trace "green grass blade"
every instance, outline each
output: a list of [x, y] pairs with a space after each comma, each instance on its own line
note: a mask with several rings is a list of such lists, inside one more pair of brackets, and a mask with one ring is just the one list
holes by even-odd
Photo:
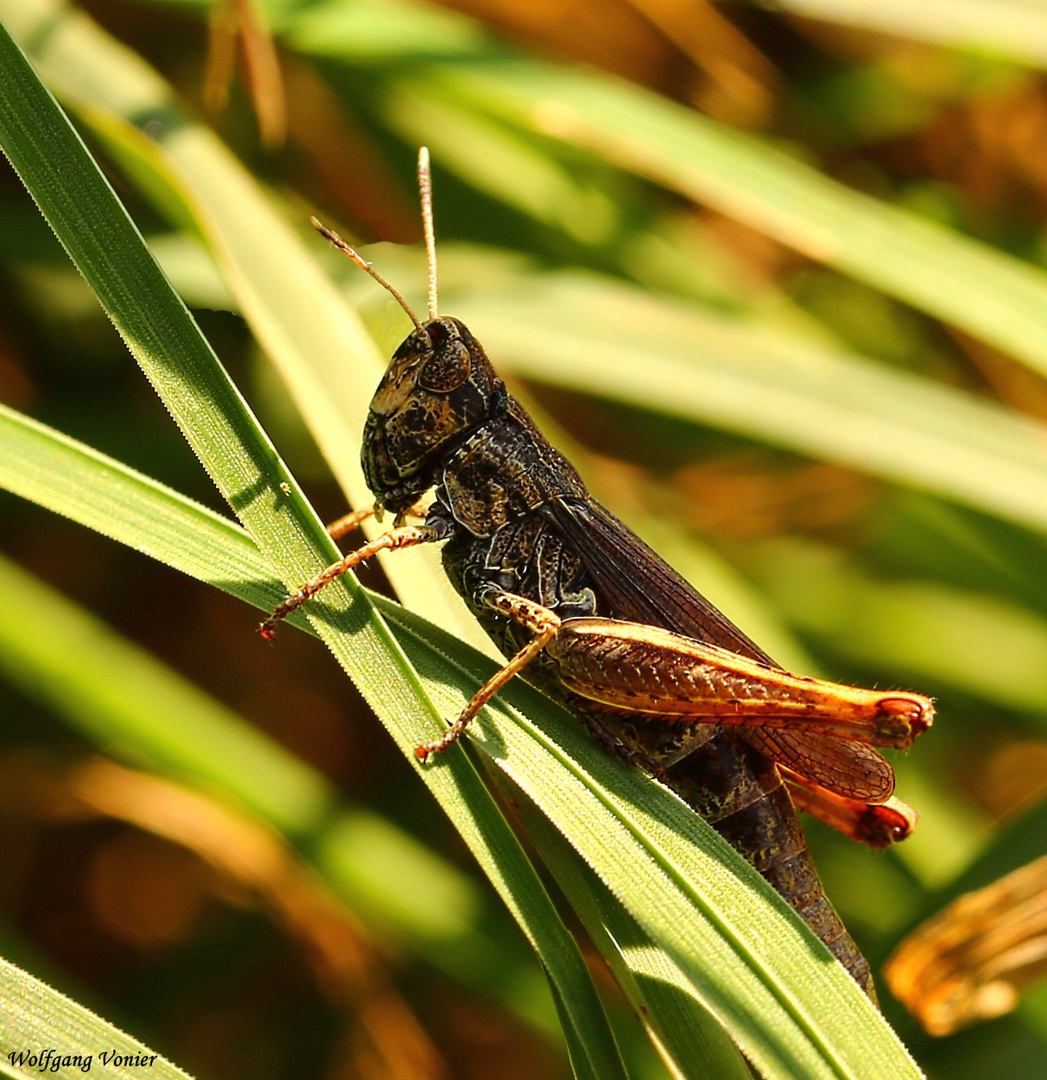
[[[164, 400], [192, 446], [263, 551], [289, 582], [303, 581], [337, 553], [243, 401], [146, 248], [141, 237], [81, 141], [5, 30], [0, 35], [0, 142], [52, 226]], [[585, 1046], [599, 1075], [621, 1075], [621, 1064], [585, 965], [522, 850], [463, 752], [448, 756], [446, 767], [424, 772], [427, 781], [543, 959], [577, 1044]], [[333, 589], [317, 629], [390, 727], [406, 755], [443, 726], [399, 647], [358, 590], [351, 608], [345, 585]], [[338, 630], [331, 626], [332, 616], [342, 622]]]
[[1018, 0], [922, 0], [918, 4], [908, 0], [876, 0], [875, 4], [861, 0], [775, 0], [775, 7], [798, 15], [846, 24], [971, 51], [997, 55], [1040, 67], [1047, 65], [1047, 10], [1041, 4]]
[[[626, 996], [632, 1009], [647, 1027], [653, 1041], [668, 1064], [683, 1061], [695, 1063], [699, 1076], [721, 1080], [747, 1080], [751, 1075], [741, 1055], [721, 1027], [698, 1000], [688, 977], [622, 908], [599, 879], [542, 815], [526, 802], [522, 802], [521, 811], [529, 836], [540, 852]], [[506, 794], [516, 803], [519, 799], [503, 779]]]
[[[384, 939], [404, 943], [460, 981], [499, 1001], [546, 1034], [557, 1029], [547, 995], [535, 994], [536, 968], [516, 945], [516, 935], [487, 909], [486, 894], [454, 867], [427, 850], [392, 823], [366, 811], [341, 804], [326, 779], [177, 673], [9, 561], [0, 557], [0, 590], [19, 617], [0, 624], [0, 671], [27, 696], [44, 704], [105, 752], [243, 806], [296, 843], [302, 855], [369, 925], [378, 925]], [[259, 555], [243, 531], [229, 522], [225, 535], [197, 536], [197, 547], [233, 548], [226, 565], [261, 564]], [[181, 524], [192, 526], [206, 511], [184, 507], [186, 522], [170, 514], [170, 551], [176, 560], [190, 548], [177, 540]], [[126, 494], [101, 503], [132, 509]], [[250, 559], [237, 559], [238, 537], [246, 541]], [[116, 530], [130, 536], [142, 532], [126, 521]], [[149, 515], [131, 512], [131, 519], [148, 527]], [[133, 487], [136, 477], [126, 470], [123, 479]], [[164, 501], [179, 502], [174, 493], [164, 491]], [[9, 447], [12, 440], [0, 437], [0, 447]]]
[[281, 830], [294, 835], [313, 828], [332, 807], [332, 792], [317, 774], [193, 685], [172, 675], [163, 664], [131, 646], [98, 622], [32, 579], [5, 559], [0, 559], [0, 580], [23, 616], [0, 625], [0, 666], [8, 680], [33, 696], [42, 696], [60, 713], [74, 717], [79, 727], [100, 746], [136, 764], [156, 768], [179, 777], [189, 776], [211, 790], [228, 793]]
[[[850, 980], [760, 877], [673, 796], [607, 758], [557, 707], [531, 689], [518, 683], [477, 724], [475, 736], [579, 850], [664, 955], [660, 963], [686, 973], [699, 997], [770, 1076], [906, 1077], [918, 1075], [907, 1056]], [[73, 517], [84, 509], [120, 520], [110, 531], [134, 548], [154, 520], [167, 517], [175, 540], [165, 549], [162, 536], [152, 543], [151, 555], [185, 569], [205, 562], [207, 550], [223, 546], [222, 562], [245, 565], [233, 578], [249, 578], [251, 561], [260, 559], [237, 526], [213, 517], [214, 528], [199, 535], [200, 553], [189, 555], [197, 512], [181, 497], [130, 473], [126, 485], [114, 484], [111, 473], [122, 468], [58, 436], [50, 470], [35, 470], [47, 503]], [[452, 715], [470, 690], [490, 674], [490, 662], [387, 601], [382, 606], [443, 715]], [[92, 468], [100, 472], [97, 500], [63, 495], [62, 475], [50, 480], [63, 458], [87, 484]], [[34, 424], [27, 428], [35, 439], [46, 439], [46, 429]], [[121, 486], [135, 490], [134, 500], [118, 496]], [[8, 436], [17, 438], [17, 420], [9, 421]], [[145, 506], [129, 513], [128, 509], [139, 497]]]
[[1041, 372], [1047, 372], [1047, 274], [1035, 267], [914, 214], [848, 188], [781, 151], [643, 89], [606, 77], [513, 60], [462, 62], [431, 69], [425, 80], [404, 78], [398, 91], [417, 99], [438, 94], [575, 146], [583, 146], [612, 162], [736, 218], [794, 248], [971, 333]]
[[266, 567], [252, 539], [237, 524], [113, 459], [10, 408], [0, 405], [0, 486], [149, 556], [265, 610], [273, 607], [286, 595], [282, 582]]
[[[477, 723], [474, 738], [568, 837], [636, 919], [694, 982], [697, 993], [730, 1030], [758, 1067], [771, 1076], [801, 1078], [862, 1077], [871, 1080], [917, 1076], [914, 1064], [855, 984], [755, 872], [674, 797], [608, 758], [540, 695], [522, 685]], [[281, 574], [299, 580], [331, 550], [241, 402], [225, 381], [212, 356], [195, 343], [190, 356], [200, 364], [177, 364], [166, 339], [161, 363], [140, 347], [137, 356], [151, 371], [169, 406]], [[411, 673], [397, 645], [368, 616], [359, 595], [350, 609], [334, 595], [313, 612], [316, 626], [386, 719], [404, 752], [438, 726], [430, 705], [441, 715], [453, 714], [469, 687], [491, 670], [489, 663], [406, 612], [395, 614], [404, 652], [421, 670], [421, 679]], [[560, 1004], [572, 1010], [573, 1045], [587, 1045], [595, 1073], [612, 1075], [616, 1070], [605, 1025], [601, 1045], [591, 986], [529, 867], [458, 747], [424, 774], [550, 968]], [[16, 141], [37, 197], [48, 210], [55, 200], [63, 212], [49, 215], [61, 228], [76, 220], [84, 245], [101, 235], [115, 252], [105, 265], [116, 286], [127, 286], [125, 261], [147, 276], [144, 247], [70, 131], [58, 138], [63, 118], [30, 78], [21, 56], [3, 44], [0, 69], [17, 72], [17, 89], [42, 109], [32, 132], [0, 126], [0, 132]], [[47, 171], [39, 178], [39, 128], [47, 128], [63, 175], [79, 183], [76, 201]], [[184, 317], [173, 328], [182, 346], [191, 344]], [[99, 212], [100, 222], [79, 218], [80, 208]], [[379, 672], [375, 656], [381, 648], [389, 657]]]
[[737, 321], [644, 295], [639, 290], [594, 277], [557, 275], [546, 280], [535, 276], [511, 280], [506, 288], [464, 296], [456, 308], [502, 365], [525, 377], [607, 397], [728, 430], [932, 492], [1041, 530], [1047, 529], [1047, 427], [962, 391], [791, 335], [745, 326]]
[[[353, 507], [372, 502], [359, 465], [359, 439], [371, 394], [386, 364], [359, 320], [265, 192], [214, 133], [184, 111], [168, 84], [142, 60], [81, 13], [49, 0], [0, 0], [0, 17], [7, 18], [21, 40], [37, 43], [33, 59], [58, 93], [69, 100], [142, 194], [173, 222], [200, 237], [218, 265], [256, 339], [277, 368], [332, 471]], [[403, 600], [438, 623], [477, 644], [484, 640], [473, 622], [439, 585], [440, 571], [434, 553], [420, 549], [381, 563]], [[309, 232], [314, 252], [337, 259], [326, 243]], [[407, 319], [390, 299], [398, 317]]]
[[[93, 1070], [118, 1080], [131, 1080], [147, 1073], [156, 1080], [188, 1080], [188, 1074], [90, 1011], [5, 960], [0, 959], [0, 999], [4, 1004], [5, 1018], [0, 1027], [0, 1072], [14, 1080], [29, 1080], [43, 1075], [57, 1075], [67, 1080]], [[14, 1057], [21, 1053], [29, 1055], [49, 1055], [46, 1063]], [[63, 1064], [67, 1056], [79, 1055], [82, 1062]], [[64, 1060], [56, 1065], [55, 1052]]]

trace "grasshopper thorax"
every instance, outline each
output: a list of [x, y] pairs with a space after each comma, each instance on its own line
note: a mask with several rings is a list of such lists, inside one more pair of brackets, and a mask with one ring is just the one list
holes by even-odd
[[409, 335], [396, 351], [371, 403], [363, 440], [362, 463], [367, 483], [376, 497], [376, 506], [399, 512], [408, 507], [433, 485], [440, 467], [464, 439], [504, 410], [506, 401], [504, 385], [493, 370], [480, 344], [459, 320], [447, 317], [433, 319]]

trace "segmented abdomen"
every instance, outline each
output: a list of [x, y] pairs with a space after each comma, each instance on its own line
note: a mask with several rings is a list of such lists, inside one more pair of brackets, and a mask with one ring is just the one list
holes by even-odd
[[[875, 1002], [871, 971], [824, 894], [802, 833], [797, 814], [774, 764], [733, 730], [719, 729], [705, 744], [666, 769], [666, 782], [752, 864], [805, 921]], [[682, 747], [668, 744], [693, 737], [695, 725], [606, 711], [570, 693], [559, 678], [559, 665], [540, 658], [523, 673], [523, 677], [568, 705], [585, 722], [596, 721], [609, 737], [640, 756], [664, 762], [675, 759]], [[500, 650], [510, 657], [530, 639], [527, 632], [497, 616], [473, 594], [476, 585], [491, 582], [494, 571], [503, 565], [503, 545], [458, 533], [442, 552], [446, 574]], [[516, 587], [538, 603], [550, 600], [537, 585], [539, 559], [523, 559], [517, 567]], [[596, 615], [627, 620], [636, 613], [618, 610], [596, 590], [595, 610], [571, 612], [575, 615]], [[544, 524], [539, 530], [544, 558], [549, 562], [564, 541]], [[563, 593], [581, 595], [594, 584], [585, 573], [557, 582]], [[538, 548], [538, 536], [528, 536], [532, 552]], [[522, 536], [521, 525], [511, 533]]]
[[797, 912], [875, 1002], [876, 996], [870, 969], [826, 897], [803, 836], [797, 813], [774, 764], [732, 732], [721, 731], [710, 741], [666, 771], [666, 782], [740, 853]]

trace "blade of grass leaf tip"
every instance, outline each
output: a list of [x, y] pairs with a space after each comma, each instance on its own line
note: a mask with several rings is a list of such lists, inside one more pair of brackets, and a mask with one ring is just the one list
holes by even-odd
[[[93, 1068], [113, 1080], [139, 1080], [145, 1071], [153, 1080], [190, 1080], [189, 1074], [85, 1008], [5, 960], [0, 959], [0, 999], [4, 1004], [4, 1019], [0, 1027], [0, 1072], [17, 1080], [38, 1079], [42, 1073], [69, 1078], [82, 1075]], [[81, 1063], [63, 1064], [64, 1058], [79, 1055]], [[55, 1053], [61, 1056], [56, 1067]]]

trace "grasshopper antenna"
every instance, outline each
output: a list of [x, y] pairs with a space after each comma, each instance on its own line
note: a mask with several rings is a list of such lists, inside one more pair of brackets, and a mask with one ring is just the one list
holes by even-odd
[[422, 218], [428, 269], [428, 286], [427, 301], [428, 319], [432, 321], [438, 318], [437, 266], [432, 205], [432, 186], [429, 151], [426, 146], [419, 148], [418, 163], [418, 178]]
[[[419, 331], [431, 341], [425, 327], [397, 289], [389, 282], [336, 233], [322, 224], [316, 217], [311, 217], [310, 222], [317, 231], [388, 291], [409, 317]], [[434, 278], [431, 270], [430, 275], [430, 286], [433, 287]]]

